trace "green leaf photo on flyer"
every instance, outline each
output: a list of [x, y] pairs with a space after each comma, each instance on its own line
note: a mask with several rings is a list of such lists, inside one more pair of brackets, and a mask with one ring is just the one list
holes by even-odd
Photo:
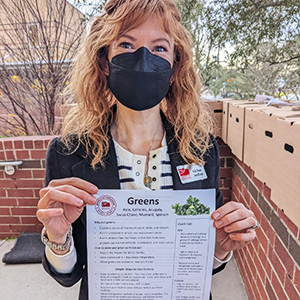
[[198, 215], [205, 214], [209, 215], [210, 213], [210, 209], [201, 203], [199, 203], [199, 199], [190, 195], [188, 199], [186, 200], [186, 204], [182, 205], [181, 205], [178, 203], [174, 205], [171, 206], [173, 210], [174, 209], [175, 214], [180, 215]]

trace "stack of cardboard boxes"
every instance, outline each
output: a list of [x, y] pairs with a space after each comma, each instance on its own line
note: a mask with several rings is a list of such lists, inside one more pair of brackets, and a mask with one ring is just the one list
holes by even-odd
[[[251, 168], [254, 172], [255, 177], [266, 184], [271, 190], [271, 197], [275, 204], [294, 222], [296, 226], [300, 227], [300, 117], [300, 111], [295, 110], [298, 106], [299, 102], [294, 105], [278, 107], [266, 106], [266, 103], [261, 103], [253, 101], [241, 101], [225, 99], [221, 101], [209, 102], [218, 113], [216, 119], [218, 126], [222, 127], [222, 131], [216, 132], [231, 149], [233, 154]], [[220, 122], [220, 110], [222, 109], [222, 120]]]

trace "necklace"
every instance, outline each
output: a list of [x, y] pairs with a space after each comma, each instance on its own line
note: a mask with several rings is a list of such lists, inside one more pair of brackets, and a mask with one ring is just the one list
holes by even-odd
[[[159, 129], [160, 125], [159, 124], [155, 132], [151, 145], [150, 149], [149, 149], [146, 161], [147, 161], [146, 166], [146, 168], [144, 178], [144, 185], [150, 189], [151, 189], [151, 185], [153, 181], [153, 179], [152, 177], [148, 175], [149, 165], [150, 157], [150, 153], [153, 147], [157, 133]], [[126, 142], [126, 141], [122, 135], [122, 139], [128, 150], [133, 154], [133, 153], [130, 148]]]
[[151, 185], [153, 181], [152, 176], [151, 178], [148, 174], [150, 158], [150, 153], [152, 149], [155, 139], [157, 133], [159, 128], [159, 125], [154, 135], [154, 137], [150, 148], [148, 152], [147, 163], [147, 170], [145, 172], [144, 181], [144, 185], [150, 189], [151, 189]]

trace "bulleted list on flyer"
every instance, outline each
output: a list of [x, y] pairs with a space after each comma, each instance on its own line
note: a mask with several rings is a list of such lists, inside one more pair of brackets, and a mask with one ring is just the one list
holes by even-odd
[[215, 189], [206, 189], [204, 190], [164, 191], [118, 190], [98, 190], [96, 206], [87, 206], [87, 235], [89, 300], [143, 299], [184, 300], [201, 299], [205, 300], [209, 299], [212, 274], [215, 239], [215, 231], [211, 215], [215, 209]]

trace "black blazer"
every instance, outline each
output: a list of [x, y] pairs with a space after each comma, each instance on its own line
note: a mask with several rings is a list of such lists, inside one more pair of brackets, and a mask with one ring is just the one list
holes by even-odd
[[[91, 169], [90, 159], [86, 158], [84, 148], [80, 146], [73, 154], [66, 154], [60, 138], [54, 138], [51, 142], [49, 146], [46, 158], [46, 187], [51, 180], [72, 177], [79, 177], [94, 184], [100, 189], [120, 189], [116, 155], [113, 140], [110, 139], [109, 151], [104, 160], [106, 166], [102, 167], [100, 166], [95, 170]], [[211, 136], [212, 146], [205, 155], [205, 165], [204, 167], [208, 177], [207, 179], [184, 184], [182, 184], [176, 170], [177, 166], [186, 164], [183, 159], [179, 154], [177, 142], [173, 139], [174, 135], [172, 127], [165, 122], [166, 137], [171, 164], [174, 190], [205, 189], [212, 188], [216, 188], [216, 208], [221, 207], [223, 199], [219, 186], [219, 154], [217, 141]], [[72, 224], [73, 228], [73, 232], [74, 244], [77, 251], [77, 262], [73, 271], [69, 274], [59, 274], [54, 272], [45, 256], [42, 263], [46, 271], [58, 282], [65, 287], [69, 287], [73, 285], [81, 279], [82, 279], [79, 298], [81, 300], [88, 300], [87, 266], [86, 233], [86, 212], [84, 210], [80, 217]], [[225, 268], [225, 263], [213, 271], [213, 275]]]

